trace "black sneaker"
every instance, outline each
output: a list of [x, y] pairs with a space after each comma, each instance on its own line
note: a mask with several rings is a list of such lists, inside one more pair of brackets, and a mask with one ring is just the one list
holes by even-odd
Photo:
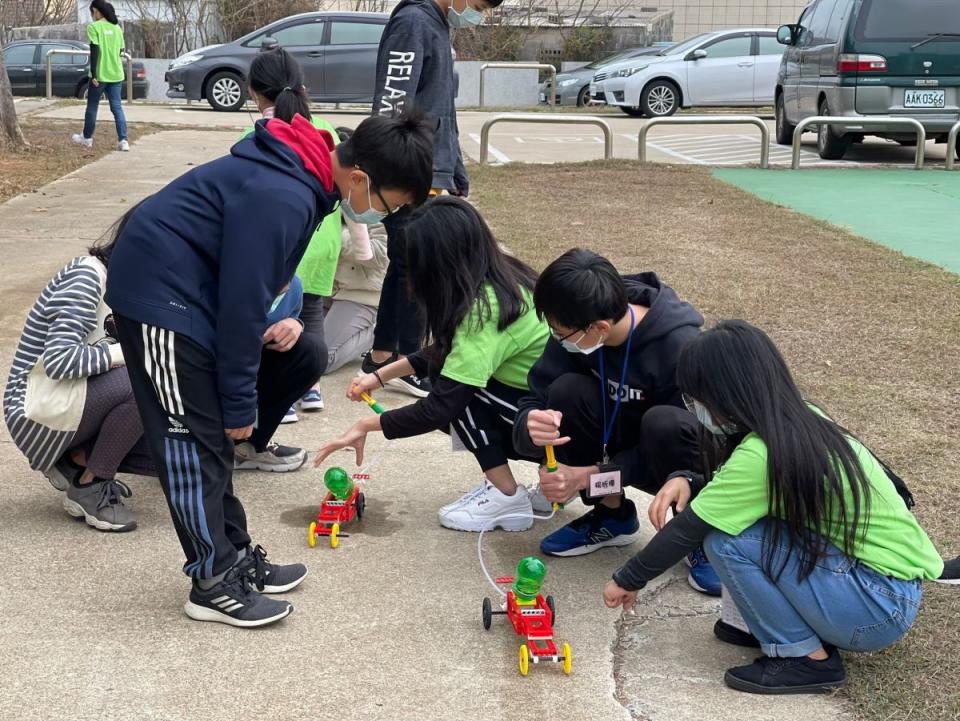
[[939, 583], [953, 585], [960, 585], [960, 556], [950, 561], [945, 561], [944, 570], [940, 577], [935, 580]]
[[830, 647], [828, 659], [821, 661], [812, 660], [807, 657], [783, 658], [760, 657], [751, 665], [732, 668], [727, 671], [724, 678], [726, 684], [731, 688], [749, 693], [762, 694], [801, 694], [828, 693], [846, 685], [847, 677], [839, 651], [834, 647]]
[[245, 556], [237, 563], [237, 567], [259, 591], [268, 594], [284, 593], [298, 586], [305, 578], [307, 574], [307, 568], [302, 564], [294, 564], [282, 565], [270, 563], [266, 559], [267, 554], [261, 545], [253, 547], [248, 547]]
[[[389, 380], [387, 384], [416, 397], [426, 397], [432, 391], [432, 384], [428, 378], [421, 378], [411, 375]], [[375, 362], [369, 352], [362, 355], [361, 371], [365, 374], [370, 374], [397, 360], [399, 356], [395, 353], [389, 358], [382, 362]]]
[[83, 474], [85, 469], [81, 466], [73, 462], [68, 453], [64, 454], [61, 458], [57, 460], [53, 467], [44, 472], [44, 475], [55, 489], [59, 491], [67, 491], [70, 486], [75, 484]]
[[713, 630], [716, 638], [726, 643], [739, 646], [751, 648], [760, 648], [760, 641], [752, 634], [725, 622], [719, 619], [715, 624]]
[[247, 574], [243, 573], [238, 566], [234, 566], [227, 573], [223, 580], [208, 590], [203, 590], [194, 582], [187, 602], [184, 607], [186, 615], [195, 620], [221, 623], [234, 626], [249, 628], [267, 625], [283, 619], [291, 613], [294, 607], [288, 602], [271, 599], [257, 592], [250, 586]]

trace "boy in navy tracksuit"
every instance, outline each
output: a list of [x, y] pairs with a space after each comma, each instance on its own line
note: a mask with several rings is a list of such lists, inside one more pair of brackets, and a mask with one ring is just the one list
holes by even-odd
[[351, 140], [335, 148], [329, 133], [318, 131], [299, 114], [288, 122], [277, 118], [258, 122], [253, 135], [238, 142], [227, 156], [190, 170], [130, 211], [120, 225], [108, 276], [107, 300], [114, 312], [131, 380], [174, 523], [187, 559], [184, 570], [194, 580], [185, 611], [191, 618], [247, 627], [275, 622], [292, 612], [290, 604], [260, 594], [285, 592], [300, 583], [307, 571], [301, 564], [282, 566], [268, 563], [261, 547], [252, 548], [242, 504], [233, 492], [234, 442], [266, 443], [265, 430], [275, 427], [291, 403], [319, 374], [305, 356], [296, 367], [308, 378], [297, 392], [279, 393], [270, 410], [257, 413], [258, 383], [289, 370], [291, 355], [263, 351], [269, 308], [283, 286], [289, 282], [317, 225], [340, 201], [356, 215], [378, 221], [401, 206], [423, 202], [429, 190], [432, 161], [429, 130], [416, 119], [368, 118], [358, 127]]

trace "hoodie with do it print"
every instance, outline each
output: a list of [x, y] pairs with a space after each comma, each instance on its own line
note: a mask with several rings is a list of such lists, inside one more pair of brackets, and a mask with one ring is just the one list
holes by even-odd
[[373, 114], [399, 115], [413, 109], [426, 114], [432, 122], [434, 148], [433, 187], [466, 196], [469, 184], [460, 149], [455, 106], [455, 88], [453, 62], [448, 23], [444, 12], [434, 0], [402, 0], [393, 11], [381, 39], [378, 53]]

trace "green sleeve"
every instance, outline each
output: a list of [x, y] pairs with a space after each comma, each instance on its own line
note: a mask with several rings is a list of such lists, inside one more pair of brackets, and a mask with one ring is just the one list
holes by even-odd
[[768, 514], [769, 496], [767, 478], [767, 452], [765, 444], [759, 437], [751, 433], [745, 438], [711, 480], [692, 502], [691, 506], [698, 517], [712, 526], [729, 535], [736, 536]]
[[100, 45], [99, 29], [96, 23], [89, 23], [87, 26], [87, 35], [90, 43], [97, 45]]
[[498, 309], [496, 305], [491, 305], [492, 316], [481, 327], [477, 327], [478, 310], [476, 306], [458, 328], [454, 336], [451, 350], [444, 362], [440, 375], [455, 381], [477, 387], [485, 387], [490, 379], [505, 360], [517, 351], [517, 345], [509, 333], [498, 331]]

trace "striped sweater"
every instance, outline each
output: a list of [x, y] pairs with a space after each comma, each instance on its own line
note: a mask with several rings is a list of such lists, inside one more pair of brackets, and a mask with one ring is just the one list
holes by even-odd
[[[27, 392], [29, 375], [39, 363], [48, 379], [62, 383], [73, 382], [106, 372], [122, 358], [118, 346], [111, 346], [103, 334], [101, 326], [105, 270], [99, 260], [88, 256], [74, 258], [49, 282], [29, 313], [14, 358], [3, 396], [4, 417], [11, 436], [34, 470], [47, 471], [70, 446], [76, 430], [58, 430], [31, 419], [27, 414]], [[78, 422], [83, 408], [71, 409]], [[101, 336], [90, 344], [91, 334]]]

